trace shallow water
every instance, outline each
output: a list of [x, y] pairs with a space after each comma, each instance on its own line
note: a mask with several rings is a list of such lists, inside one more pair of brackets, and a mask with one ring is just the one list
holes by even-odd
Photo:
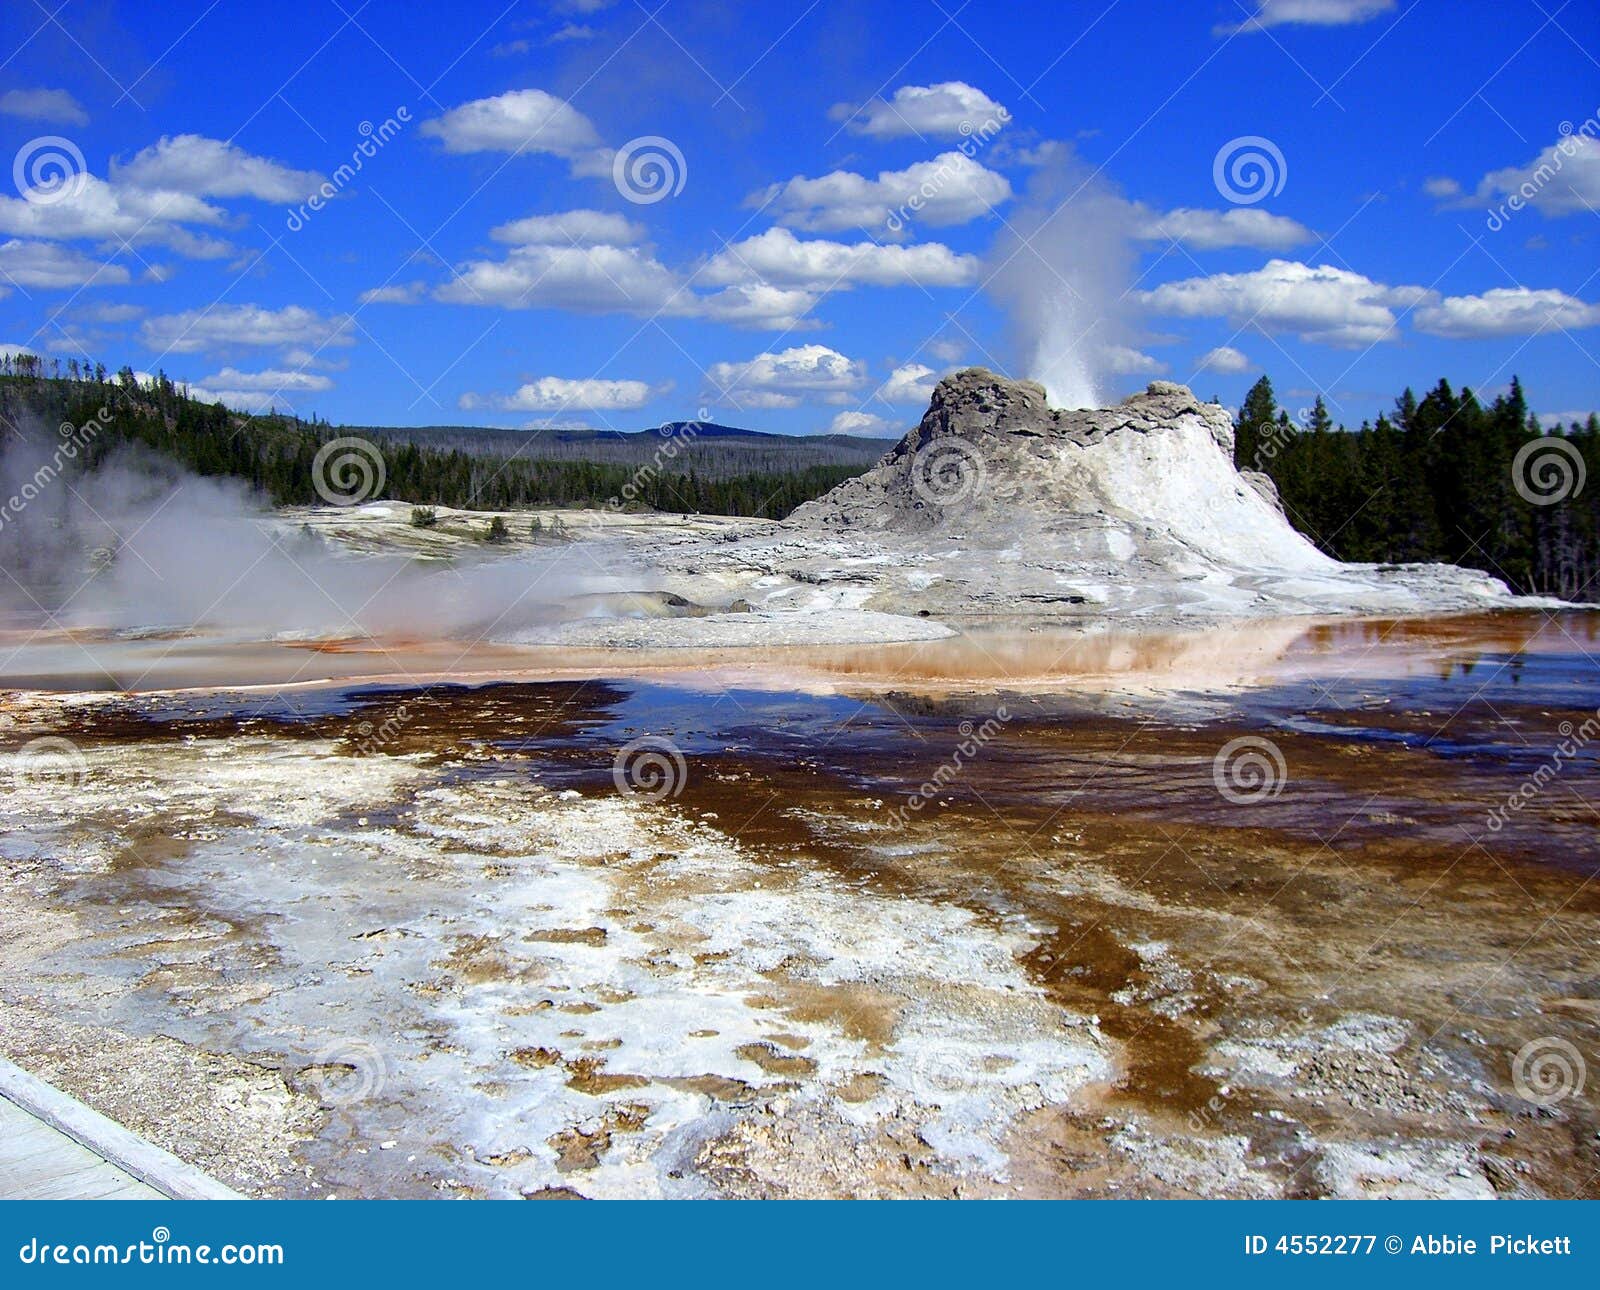
[[[1516, 1063], [1530, 1044], [1558, 1040], [1591, 1055], [1600, 1043], [1600, 740], [1594, 618], [1566, 617], [1297, 626], [1247, 663], [1259, 683], [1184, 684], [1199, 659], [1239, 657], [1249, 633], [1101, 641], [1052, 662], [1058, 639], [867, 649], [846, 677], [813, 654], [744, 670], [675, 668], [591, 679], [8, 698], [0, 743], [8, 774], [0, 1028], [74, 1084], [113, 1033], [271, 1072], [304, 1113], [304, 1131], [262, 1140], [241, 1186], [275, 1194], [637, 1195], [1594, 1194], [1600, 1109], [1593, 1083], [1543, 1107], [1519, 1093]], [[84, 763], [69, 791], [27, 769], [21, 750], [42, 734], [72, 740]], [[216, 1077], [154, 1093], [178, 1148]], [[665, 758], [662, 782], [619, 780], [619, 752], [643, 739]]]
[[0, 686], [50, 690], [154, 692], [172, 689], [304, 686], [362, 681], [418, 685], [477, 679], [527, 680], [613, 676], [685, 678], [718, 688], [734, 685], [875, 693], [891, 687], [927, 691], [1011, 685], [1031, 690], [1069, 688], [1228, 689], [1288, 678], [1397, 677], [1464, 670], [1499, 659], [1539, 653], [1591, 658], [1600, 640], [1600, 614], [1509, 612], [1427, 619], [1318, 620], [1289, 618], [1171, 628], [1054, 625], [1027, 630], [975, 623], [942, 640], [867, 645], [613, 650], [412, 638], [276, 639], [187, 632], [0, 631]]

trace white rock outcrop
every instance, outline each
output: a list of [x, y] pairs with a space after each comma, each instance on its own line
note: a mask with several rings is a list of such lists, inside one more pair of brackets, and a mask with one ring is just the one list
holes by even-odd
[[972, 367], [941, 380], [920, 423], [872, 469], [796, 510], [780, 527], [695, 552], [679, 547], [666, 563], [676, 572], [730, 575], [736, 566], [759, 575], [737, 584], [750, 603], [769, 610], [865, 609], [949, 620], [974, 618], [1137, 619], [1150, 623], [1292, 614], [1407, 614], [1469, 610], [1522, 604], [1491, 575], [1444, 565], [1346, 565], [1318, 551], [1285, 517], [1270, 479], [1234, 467], [1232, 419], [1222, 406], [1201, 402], [1184, 386], [1159, 381], [1113, 408], [1052, 410], [1042, 386]]
[[1201, 403], [1186, 387], [1161, 381], [1113, 408], [1070, 411], [1050, 409], [1042, 386], [972, 368], [941, 381], [921, 422], [874, 469], [795, 511], [789, 523], [807, 529], [912, 534], [942, 531], [985, 546], [1009, 546], [1025, 534], [1047, 543], [1053, 557], [1097, 561], [1138, 556], [1188, 571], [1196, 558], [1251, 566], [1324, 571], [1336, 564], [1296, 531], [1262, 487], [1234, 468], [1232, 419], [1220, 405]]

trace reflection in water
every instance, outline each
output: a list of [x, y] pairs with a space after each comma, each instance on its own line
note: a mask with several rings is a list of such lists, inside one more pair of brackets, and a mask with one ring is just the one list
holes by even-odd
[[420, 684], [489, 678], [526, 680], [595, 676], [647, 676], [772, 687], [947, 690], [956, 686], [1210, 691], [1305, 677], [1399, 677], [1464, 674], [1480, 663], [1535, 653], [1589, 656], [1600, 632], [1600, 613], [1562, 613], [1501, 613], [1425, 619], [1315, 621], [1278, 619], [1164, 630], [1046, 628], [1031, 632], [973, 630], [940, 640], [897, 644], [606, 651], [597, 649], [392, 638], [270, 640], [168, 633], [0, 632], [0, 686], [57, 690], [158, 690], [223, 686], [275, 686], [360, 681]]
[[[573, 679], [510, 683], [464, 668], [445, 685], [370, 684], [123, 696], [6, 696], [0, 774], [10, 775], [37, 734], [71, 739], [86, 772], [68, 795], [35, 774], [12, 777], [0, 907], [8, 942], [0, 1040], [21, 1032], [69, 1086], [96, 1088], [97, 1054], [121, 1052], [148, 1091], [151, 1044], [198, 1052], [206, 1091], [228, 1061], [275, 1086], [237, 1104], [306, 1103], [291, 1134], [233, 1125], [258, 1173], [229, 1179], [273, 1194], [668, 1195], [1590, 1195], [1600, 1174], [1600, 1088], [1575, 1091], [1554, 1114], [1532, 1114], [1511, 1077], [1517, 1053], [1551, 1034], [1592, 1052], [1600, 1042], [1599, 740], [1553, 759], [1599, 705], [1592, 618], [1568, 614], [1391, 623], [1274, 623], [1205, 633], [978, 636], [926, 645], [627, 662], [527, 651], [478, 657], [500, 669], [595, 670]], [[625, 795], [612, 775], [618, 750], [644, 737], [669, 742], [685, 770], [659, 803]], [[251, 667], [295, 657], [394, 671], [397, 658], [449, 670], [438, 645], [405, 645], [392, 654], [255, 647]], [[1268, 748], [1269, 784], [1253, 796], [1220, 776], [1224, 748]], [[163, 1123], [192, 1136], [210, 1120], [179, 1078], [153, 1096]], [[998, 734], [957, 757], [1003, 705]], [[200, 669], [229, 663], [184, 640]], [[1531, 784], [1517, 810], [1492, 813]]]

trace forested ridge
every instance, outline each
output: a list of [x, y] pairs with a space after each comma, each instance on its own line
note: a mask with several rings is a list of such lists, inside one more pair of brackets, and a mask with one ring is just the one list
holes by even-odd
[[1458, 392], [1444, 379], [1419, 400], [1408, 387], [1395, 401], [1393, 410], [1352, 431], [1334, 425], [1320, 396], [1299, 423], [1278, 406], [1270, 380], [1263, 376], [1247, 394], [1236, 421], [1236, 465], [1270, 475], [1292, 522], [1324, 551], [1340, 560], [1383, 563], [1441, 561], [1491, 572], [1519, 591], [1582, 600], [1600, 599], [1600, 475], [1600, 419], [1593, 415], [1546, 435], [1517, 380], [1486, 406], [1466, 387]]
[[[1278, 404], [1270, 380], [1262, 376], [1247, 395], [1236, 419], [1236, 465], [1271, 476], [1290, 521], [1328, 554], [1346, 561], [1385, 563], [1442, 561], [1491, 572], [1518, 590], [1581, 600], [1600, 599], [1600, 483], [1600, 418], [1593, 416], [1545, 434], [1518, 381], [1488, 404], [1442, 380], [1419, 400], [1408, 388], [1387, 412], [1353, 430], [1334, 425], [1321, 398], [1297, 420]], [[387, 472], [383, 496], [414, 503], [491, 510], [540, 505], [599, 506], [617, 502], [659, 510], [781, 518], [871, 463], [773, 465], [740, 471], [738, 455], [688, 461], [681, 448], [664, 442], [645, 464], [569, 458], [570, 442], [552, 460], [524, 454], [425, 446], [369, 432]], [[73, 467], [92, 469], [117, 449], [134, 444], [171, 458], [199, 474], [246, 480], [281, 505], [318, 504], [312, 463], [324, 443], [356, 431], [282, 415], [249, 415], [194, 400], [164, 376], [143, 384], [126, 368], [116, 374], [72, 362], [57, 376], [39, 360], [18, 356], [0, 361], [0, 415], [15, 424], [29, 417], [49, 427], [95, 425]]]
[[[708, 456], [664, 440], [639, 463], [537, 457], [537, 441], [515, 456], [391, 441], [367, 434], [386, 469], [383, 496], [419, 504], [490, 510], [542, 505], [599, 506], [612, 502], [664, 511], [778, 518], [864, 469], [870, 463], [759, 465], [745, 455]], [[318, 451], [327, 441], [356, 432], [284, 415], [250, 415], [195, 400], [164, 376], [142, 384], [128, 368], [116, 374], [72, 363], [61, 376], [44, 375], [41, 361], [20, 355], [6, 360], [0, 374], [0, 411], [11, 423], [29, 417], [49, 427], [98, 425], [77, 459], [90, 470], [125, 445], [138, 445], [171, 458], [201, 476], [231, 476], [251, 483], [279, 505], [319, 504], [312, 467]]]

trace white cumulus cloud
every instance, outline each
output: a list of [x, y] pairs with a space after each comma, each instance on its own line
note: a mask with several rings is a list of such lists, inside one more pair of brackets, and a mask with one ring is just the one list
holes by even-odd
[[326, 317], [298, 305], [275, 310], [252, 304], [218, 305], [148, 318], [140, 326], [141, 341], [149, 348], [163, 352], [188, 353], [243, 347], [266, 348], [299, 346], [314, 349], [329, 345], [349, 345], [355, 343], [348, 334], [349, 316]]
[[845, 122], [851, 132], [883, 139], [913, 136], [954, 138], [980, 132], [986, 134], [1010, 121], [1007, 109], [982, 91], [965, 82], [951, 81], [925, 86], [901, 86], [889, 99], [875, 98], [861, 106], [839, 103], [830, 110], [830, 118]]
[[408, 283], [391, 284], [369, 289], [361, 292], [358, 298], [361, 304], [384, 304], [407, 305], [419, 303], [426, 289], [426, 283], [419, 281], [406, 282]]
[[1305, 340], [1349, 347], [1396, 339], [1397, 316], [1394, 309], [1419, 304], [1431, 298], [1433, 294], [1420, 287], [1383, 285], [1355, 272], [1326, 265], [1312, 267], [1301, 262], [1274, 259], [1255, 271], [1195, 277], [1163, 285], [1140, 296], [1145, 306], [1158, 313], [1189, 317], [1223, 317], [1238, 326], [1250, 325], [1266, 333], [1295, 333]]
[[218, 372], [201, 380], [202, 386], [239, 391], [323, 391], [333, 388], [334, 381], [321, 374], [285, 369], [270, 369], [254, 372], [241, 371], [232, 367], [225, 367]]
[[619, 214], [585, 209], [576, 209], [564, 212], [529, 216], [497, 226], [490, 231], [490, 237], [505, 243], [529, 245], [628, 245], [641, 241], [645, 235], [643, 227]]
[[1253, 365], [1245, 354], [1239, 349], [1229, 346], [1220, 346], [1210, 350], [1199, 358], [1198, 367], [1202, 370], [1223, 374], [1238, 374], [1251, 370]]
[[895, 368], [875, 393], [876, 397], [888, 403], [925, 404], [931, 399], [936, 381], [936, 373], [933, 368], [919, 363], [908, 363]]
[[779, 221], [796, 228], [824, 232], [853, 228], [888, 227], [892, 216], [898, 225], [922, 222], [934, 227], [965, 223], [1012, 199], [1010, 181], [959, 151], [950, 151], [902, 170], [881, 172], [874, 178], [842, 169], [817, 178], [797, 176], [753, 195], [746, 204], [769, 209]]
[[510, 395], [481, 397], [473, 394], [464, 394], [458, 402], [462, 408], [489, 406], [510, 411], [562, 411], [572, 409], [596, 411], [631, 410], [644, 406], [655, 392], [650, 384], [641, 380], [587, 378], [579, 379], [545, 376], [521, 385]]
[[1524, 165], [1497, 169], [1484, 176], [1470, 202], [1491, 205], [1515, 198], [1550, 216], [1600, 211], [1600, 142], [1581, 133], [1562, 137]]
[[610, 152], [603, 148], [599, 134], [590, 119], [565, 100], [541, 90], [529, 88], [465, 103], [421, 125], [422, 134], [440, 139], [446, 151], [454, 153], [495, 152], [518, 153], [533, 152], [550, 154], [568, 160], [575, 173], [600, 173], [610, 166]]
[[1219, 31], [1250, 32], [1284, 25], [1340, 26], [1361, 23], [1394, 9], [1396, 0], [1260, 0], [1257, 11], [1243, 22], [1230, 26], [1220, 27]]
[[517, 308], [551, 307], [589, 313], [621, 312], [652, 313], [666, 309], [682, 289], [678, 277], [669, 268], [637, 248], [612, 246], [535, 245], [514, 247], [503, 260], [478, 260], [461, 266], [452, 280], [435, 290], [435, 298], [447, 302]]
[[59, 240], [84, 239], [135, 244], [158, 242], [197, 258], [216, 258], [234, 250], [226, 241], [195, 233], [183, 225], [223, 226], [228, 213], [192, 194], [165, 190], [147, 190], [123, 184], [113, 185], [85, 172], [49, 200], [0, 197], [0, 233]]
[[821, 291], [858, 285], [894, 286], [898, 285], [947, 286], [976, 282], [981, 265], [976, 256], [957, 254], [941, 243], [896, 244], [882, 245], [868, 241], [851, 244], [819, 239], [801, 240], [786, 228], [776, 228], [728, 246], [707, 263], [698, 277], [710, 285], [754, 280]]
[[61, 89], [38, 88], [34, 89], [11, 89], [0, 95], [0, 113], [27, 119], [55, 121], [70, 125], [81, 126], [89, 124], [89, 115], [68, 91]]
[[1266, 250], [1286, 250], [1316, 239], [1311, 230], [1292, 218], [1253, 208], [1239, 208], [1221, 211], [1181, 207], [1162, 214], [1138, 205], [1135, 209], [1134, 235], [1142, 240], [1175, 241], [1202, 250], [1236, 247], [1248, 247]]
[[476, 260], [459, 267], [452, 279], [434, 290], [434, 297], [444, 302], [510, 308], [554, 308], [580, 313], [624, 313], [649, 316], [704, 317], [743, 327], [783, 330], [804, 325], [804, 316], [816, 301], [811, 293], [760, 282], [738, 283], [706, 296], [695, 293], [680, 275], [640, 248], [608, 245], [532, 245], [514, 246], [503, 260]]
[[794, 407], [805, 401], [840, 401], [867, 383], [866, 362], [852, 359], [826, 346], [811, 344], [774, 352], [765, 352], [743, 362], [716, 362], [706, 372], [718, 396], [753, 407]]
[[807, 291], [764, 283], [745, 283], [731, 286], [709, 295], [679, 297], [679, 313], [688, 316], [700, 316], [746, 328], [783, 331], [812, 329], [819, 325], [807, 316], [816, 302], [816, 296]]
[[1431, 334], [1454, 338], [1496, 337], [1534, 334], [1548, 330], [1585, 328], [1600, 325], [1600, 305], [1590, 304], [1556, 289], [1533, 289], [1520, 287], [1491, 289], [1478, 295], [1447, 297], [1419, 308], [1415, 320], [1418, 329]]
[[131, 281], [127, 269], [119, 265], [99, 262], [72, 249], [44, 242], [25, 241], [13, 238], [0, 244], [0, 282], [25, 288], [48, 289], [100, 285], [123, 285]]
[[1099, 361], [1104, 370], [1119, 375], [1162, 375], [1168, 370], [1167, 365], [1155, 357], [1128, 346], [1108, 345], [1098, 349]]
[[854, 410], [842, 410], [834, 416], [829, 426], [829, 433], [876, 438], [889, 438], [899, 436], [902, 428], [875, 414]]
[[230, 143], [194, 134], [161, 137], [157, 143], [141, 150], [126, 162], [112, 162], [109, 177], [114, 185], [189, 194], [199, 197], [250, 197], [269, 202], [294, 203], [306, 198], [325, 181], [316, 171], [302, 171], [250, 153]]

